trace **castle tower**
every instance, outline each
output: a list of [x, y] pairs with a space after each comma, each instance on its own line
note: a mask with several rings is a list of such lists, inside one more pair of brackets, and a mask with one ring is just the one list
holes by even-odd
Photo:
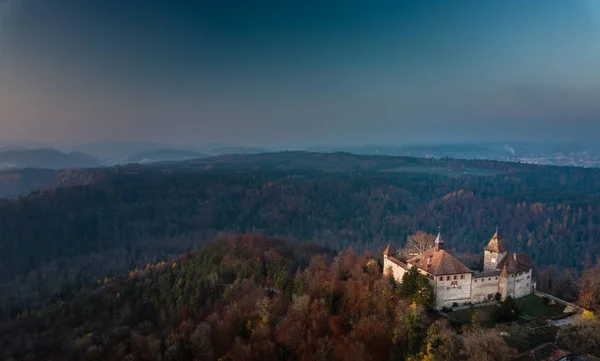
[[438, 232], [438, 234], [436, 238], [434, 244], [436, 252], [442, 250], [444, 246], [444, 242], [441, 236], [441, 232]]
[[491, 239], [488, 244], [484, 249], [484, 271], [496, 270], [498, 265], [506, 255], [508, 251], [508, 249], [501, 238], [497, 229], [495, 233]]
[[395, 255], [395, 251], [390, 242], [387, 246], [383, 253], [384, 257], [384, 259], [386, 259], [390, 256], [391, 256]]

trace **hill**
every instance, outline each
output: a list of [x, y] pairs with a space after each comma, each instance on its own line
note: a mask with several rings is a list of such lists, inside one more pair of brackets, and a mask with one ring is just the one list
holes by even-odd
[[[408, 272], [400, 283], [383, 275], [381, 259], [367, 251], [358, 255], [351, 247], [336, 253], [327, 248], [253, 234], [233, 234], [219, 237], [200, 249], [187, 252], [160, 263], [150, 264], [121, 275], [68, 291], [43, 307], [22, 313], [12, 321], [0, 325], [0, 358], [10, 360], [127, 360], [146, 361], [245, 360], [370, 360], [509, 361], [520, 350], [546, 342], [547, 335], [556, 336], [556, 329], [541, 327], [545, 322], [540, 319], [516, 321], [513, 314], [521, 312], [512, 299], [482, 308], [463, 309], [474, 314], [466, 322], [452, 321], [431, 309], [433, 290], [426, 276], [415, 272]], [[599, 354], [600, 321], [589, 319], [590, 314], [573, 325], [564, 327], [557, 340], [561, 346], [576, 352]]]
[[400, 249], [408, 236], [418, 230], [433, 232], [442, 225], [448, 248], [479, 254], [498, 224], [509, 248], [531, 255], [539, 267], [557, 266], [561, 275], [572, 274], [565, 269], [579, 270], [599, 252], [600, 225], [600, 170], [541, 166], [498, 162], [370, 156], [293, 152], [251, 155], [233, 155], [165, 164], [137, 165], [51, 173], [47, 176], [62, 187], [35, 192], [17, 199], [0, 201], [0, 314], [7, 317], [26, 307], [38, 305], [65, 289], [164, 259], [205, 243], [220, 232], [258, 232], [270, 236], [284, 236], [298, 243], [309, 241], [336, 249], [351, 246], [358, 250], [381, 251], [390, 240]]
[[[48, 360], [253, 360], [309, 360], [320, 359], [343, 360], [371, 360], [404, 359], [409, 355], [416, 355], [431, 344], [469, 360], [477, 360], [478, 354], [457, 344], [437, 344], [436, 337], [443, 336], [459, 342], [456, 333], [427, 313], [416, 292], [401, 288], [383, 277], [380, 264], [368, 253], [359, 256], [352, 250], [345, 251], [332, 261], [328, 250], [298, 247], [285, 241], [256, 235], [234, 235], [220, 238], [196, 252], [189, 252], [166, 262], [130, 272], [129, 276], [109, 279], [73, 292], [41, 309], [24, 314], [11, 323], [0, 326], [0, 357], [7, 359]], [[515, 352], [509, 348], [495, 330], [484, 331], [495, 340], [493, 351], [502, 350], [502, 361]], [[467, 340], [477, 338], [468, 333], [463, 336]], [[411, 299], [417, 307], [410, 307]]]
[[180, 161], [207, 157], [200, 153], [191, 151], [176, 149], [159, 149], [161, 150], [156, 150], [145, 152], [140, 153], [131, 157], [126, 161], [129, 163], [140, 163], [144, 164], [157, 162], [174, 161]]
[[31, 168], [57, 169], [68, 168], [95, 167], [100, 165], [99, 161], [95, 158], [86, 154], [77, 152], [64, 153], [54, 149], [47, 148], [41, 149], [9, 150], [0, 152], [0, 169]]

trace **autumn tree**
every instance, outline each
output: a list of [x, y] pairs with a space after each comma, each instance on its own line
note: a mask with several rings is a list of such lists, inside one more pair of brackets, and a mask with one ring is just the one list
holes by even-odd
[[590, 310], [598, 308], [600, 305], [600, 256], [596, 264], [588, 267], [582, 272], [582, 276], [580, 280], [580, 291], [578, 299], [578, 303], [583, 307]]
[[517, 354], [517, 351], [508, 346], [497, 330], [495, 329], [478, 328], [470, 330], [463, 335], [463, 355], [462, 359], [469, 361], [508, 361]]
[[420, 254], [434, 246], [435, 235], [426, 232], [420, 231], [415, 232], [417, 233], [412, 234], [407, 237], [406, 249], [409, 253], [413, 253]]
[[427, 332], [426, 345], [426, 351], [423, 359], [427, 361], [449, 361], [456, 360], [461, 350], [461, 344], [458, 336], [445, 322], [439, 321], [435, 321], [429, 328]]
[[576, 322], [561, 329], [557, 337], [557, 344], [572, 351], [580, 353], [588, 353], [598, 357], [600, 357], [600, 321], [588, 313], [585, 317], [580, 317]]

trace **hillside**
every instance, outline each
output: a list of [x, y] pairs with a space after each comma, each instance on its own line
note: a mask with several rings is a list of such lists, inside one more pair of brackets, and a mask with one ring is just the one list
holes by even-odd
[[286, 236], [296, 242], [312, 241], [336, 249], [352, 246], [359, 251], [381, 252], [389, 240], [400, 249], [408, 236], [418, 230], [433, 232], [441, 225], [449, 249], [479, 254], [498, 224], [509, 248], [529, 253], [540, 268], [552, 265], [560, 269], [571, 268], [578, 271], [599, 252], [600, 222], [600, 171], [580, 168], [551, 167], [484, 161], [439, 160], [396, 157], [359, 156], [343, 153], [329, 154], [285, 152], [272, 154], [226, 156], [160, 165], [139, 165], [91, 170], [61, 171], [53, 175], [53, 182], [66, 187], [36, 192], [18, 199], [0, 201], [0, 314], [6, 318], [23, 308], [37, 305], [63, 290], [153, 262], [203, 244], [220, 232], [258, 232], [271, 236]]
[[55, 169], [89, 167], [95, 167], [100, 165], [98, 159], [83, 153], [76, 152], [64, 153], [54, 149], [48, 148], [39, 149], [9, 150], [0, 152], [0, 170], [5, 169], [34, 168]]
[[[270, 238], [255, 234], [238, 234], [218, 237], [201, 249], [187, 252], [160, 263], [147, 265], [124, 274], [65, 292], [61, 297], [43, 307], [23, 313], [11, 322], [0, 324], [0, 358], [10, 360], [125, 360], [129, 361], [264, 360], [365, 360], [508, 361], [519, 352], [555, 339], [557, 328], [538, 327], [544, 320], [516, 320], [515, 314], [526, 312], [526, 299], [510, 300], [476, 309], [465, 309], [451, 313], [450, 320], [432, 309], [434, 292], [427, 277], [415, 271], [405, 274], [401, 284], [383, 275], [381, 259], [368, 252], [359, 255], [351, 248], [336, 253], [314, 244], [297, 244], [278, 238]], [[578, 323], [559, 332], [558, 344], [575, 352], [600, 354], [598, 346], [600, 321], [582, 318]], [[459, 321], [463, 312], [467, 317], [466, 321]]]
[[[360, 256], [349, 249], [332, 261], [328, 251], [308, 247], [302, 248], [278, 239], [271, 239], [256, 235], [237, 235], [219, 238], [199, 251], [185, 254], [169, 261], [131, 272], [128, 277], [106, 279], [94, 286], [74, 291], [61, 300], [22, 316], [11, 323], [0, 326], [0, 357], [33, 360], [277, 360], [401, 360], [410, 355], [416, 355], [430, 345], [468, 360], [477, 360], [480, 353], [459, 345], [457, 334], [425, 310], [426, 305], [417, 294], [432, 291], [416, 291], [403, 288], [383, 277], [380, 265], [368, 252]], [[495, 330], [482, 331], [494, 340], [494, 345], [502, 349], [501, 357], [493, 360], [505, 360], [516, 352], [508, 347]], [[436, 337], [449, 337], [453, 343], [436, 344]], [[477, 340], [479, 333], [465, 333], [465, 340]]]
[[199, 158], [203, 158], [207, 156], [200, 153], [196, 152], [177, 149], [159, 149], [161, 150], [156, 150], [145, 152], [140, 153], [128, 158], [127, 163], [140, 163], [144, 164], [157, 162], [174, 161], [181, 161]]

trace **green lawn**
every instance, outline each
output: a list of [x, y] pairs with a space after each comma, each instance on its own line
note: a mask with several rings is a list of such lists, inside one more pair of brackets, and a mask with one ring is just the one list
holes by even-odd
[[494, 176], [501, 173], [493, 169], [475, 168], [468, 167], [460, 168], [442, 167], [436, 166], [430, 167], [419, 165], [412, 166], [408, 165], [385, 170], [383, 172], [402, 173], [418, 173], [438, 175], [443, 175], [453, 177], [457, 177], [470, 175], [479, 176]]
[[495, 305], [487, 305], [484, 306], [469, 308], [456, 311], [449, 313], [449, 316], [461, 322], [466, 324], [470, 324], [473, 318], [473, 316], [475, 313], [480, 320], [481, 324], [487, 327], [493, 327], [495, 324], [495, 313], [498, 307]]
[[515, 300], [517, 306], [521, 311], [523, 316], [527, 316], [533, 318], [547, 317], [551, 317], [560, 315], [564, 313], [565, 306], [561, 304], [547, 305], [544, 304], [544, 300], [542, 298], [532, 294]]
[[509, 346], [516, 348], [519, 352], [523, 352], [536, 346], [545, 343], [555, 341], [558, 328], [547, 324], [540, 320], [533, 320], [535, 321], [523, 322], [519, 322], [511, 324], [504, 324], [496, 326], [498, 330], [503, 335]]

